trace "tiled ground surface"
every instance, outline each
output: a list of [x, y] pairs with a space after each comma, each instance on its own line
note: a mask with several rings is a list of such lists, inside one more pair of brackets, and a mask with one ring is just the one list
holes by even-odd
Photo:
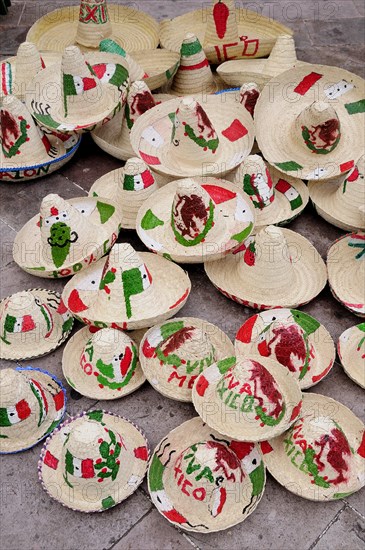
[[[345, 500], [324, 504], [306, 501], [290, 494], [269, 477], [265, 494], [256, 512], [241, 525], [219, 534], [206, 535], [186, 534], [170, 526], [155, 510], [148, 497], [145, 484], [125, 503], [104, 514], [87, 516], [71, 512], [49, 499], [38, 483], [36, 466], [40, 450], [39, 445], [26, 453], [2, 458], [0, 477], [0, 546], [5, 550], [32, 549], [152, 549], [223, 548], [238, 550], [253, 548], [280, 550], [328, 549], [355, 550], [365, 548], [365, 497], [364, 490]], [[315, 0], [297, 1], [274, 0], [266, 2], [240, 2], [283, 21], [295, 30], [299, 58], [308, 61], [339, 65], [363, 76], [364, 42], [364, 0]], [[83, 196], [96, 178], [121, 165], [118, 161], [98, 150], [87, 136], [74, 160], [58, 173], [33, 183], [0, 186], [1, 298], [23, 289], [40, 285], [56, 289], [62, 289], [62, 281], [40, 280], [22, 272], [12, 261], [11, 247], [16, 231], [38, 211], [40, 200], [47, 193], [54, 192], [66, 197]], [[144, 429], [152, 447], [170, 430], [194, 415], [192, 406], [163, 399], [146, 383], [138, 392], [120, 401], [97, 404], [129, 417]], [[192, 294], [181, 314], [199, 316], [215, 322], [233, 338], [237, 329], [252, 312], [227, 300], [211, 287], [201, 266], [187, 268], [193, 284]], [[28, 28], [39, 16], [62, 5], [76, 3], [68, 0], [40, 2], [29, 1], [14, 1], [7, 17], [0, 17], [0, 56], [14, 54], [18, 45], [25, 37]], [[336, 363], [328, 378], [313, 390], [340, 400], [364, 420], [364, 392], [343, 374], [340, 364]], [[317, 317], [328, 328], [335, 341], [343, 330], [359, 321], [332, 298], [327, 288], [314, 302], [303, 309]], [[329, 244], [342, 233], [322, 220], [309, 208], [290, 227], [306, 236], [324, 256]], [[132, 4], [160, 18], [174, 16], [197, 6], [199, 2], [178, 0], [138, 1]], [[31, 363], [36, 367], [44, 367], [61, 377], [62, 348], [50, 355]], [[72, 390], [68, 392], [68, 412], [72, 414], [96, 405], [93, 401], [82, 397]], [[144, 247], [133, 232], [123, 232], [119, 239], [128, 240], [140, 250]]]

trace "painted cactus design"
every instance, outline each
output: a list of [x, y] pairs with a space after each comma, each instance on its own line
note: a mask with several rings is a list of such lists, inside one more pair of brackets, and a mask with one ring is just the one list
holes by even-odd
[[58, 208], [51, 208], [51, 216], [45, 219], [45, 225], [50, 226], [50, 235], [47, 240], [48, 243], [51, 247], [52, 259], [54, 264], [57, 268], [63, 265], [69, 253], [71, 244], [75, 243], [79, 239], [78, 234], [69, 227], [64, 221], [69, 219], [68, 214], [64, 212], [59, 213]]

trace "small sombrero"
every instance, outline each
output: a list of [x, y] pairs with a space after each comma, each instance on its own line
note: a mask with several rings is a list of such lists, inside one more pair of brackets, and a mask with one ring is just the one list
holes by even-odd
[[364, 179], [365, 169], [365, 156], [363, 155], [349, 174], [347, 175], [323, 182], [310, 181], [308, 186], [310, 197], [319, 215], [323, 217], [328, 222], [340, 228], [348, 231], [365, 230], [365, 219], [363, 210], [360, 208], [365, 206], [365, 183]]
[[112, 200], [95, 197], [84, 197], [66, 200], [55, 194], [49, 194], [42, 201], [39, 214], [30, 219], [17, 234], [14, 241], [13, 250], [14, 261], [25, 271], [37, 276], [46, 278], [65, 277], [78, 272], [95, 262], [111, 248], [117, 238], [120, 227], [121, 214], [116, 204]]
[[349, 171], [364, 151], [364, 128], [365, 97], [364, 80], [358, 76], [343, 69], [321, 65], [303, 65], [292, 69], [274, 77], [262, 91], [255, 108], [255, 117], [256, 139], [265, 159], [281, 171], [302, 179], [311, 180], [319, 179], [324, 180], [338, 176]]
[[265, 226], [270, 225], [284, 225], [289, 223], [303, 211], [307, 204], [309, 199], [309, 195], [307, 187], [302, 180], [289, 176], [285, 176], [272, 166], [266, 164], [260, 155], [250, 155], [242, 162], [236, 170], [229, 174], [228, 179], [233, 182], [243, 190], [250, 198], [255, 209], [255, 232], [257, 232]]
[[109, 255], [101, 259], [83, 272], [75, 275], [66, 285], [63, 292], [63, 298], [73, 315], [83, 323], [99, 328], [110, 327], [125, 330], [145, 328], [168, 319], [174, 315], [183, 307], [190, 293], [191, 285], [188, 275], [177, 265], [155, 254], [136, 252], [129, 243], [115, 244]]
[[89, 192], [89, 196], [98, 196], [110, 199], [117, 204], [121, 212], [121, 227], [127, 229], [136, 229], [136, 221], [138, 210], [142, 205], [158, 188], [160, 181], [164, 179], [157, 174], [152, 173], [151, 169], [140, 159], [135, 157], [127, 160], [124, 167], [112, 171], [104, 175], [94, 182]]
[[73, 320], [68, 310], [64, 305], [58, 292], [44, 289], [32, 289], [16, 293], [0, 301], [0, 359], [17, 360], [28, 359], [48, 354], [62, 344], [67, 338], [71, 332], [73, 324]]
[[365, 390], [365, 323], [361, 323], [346, 330], [340, 336], [337, 346], [338, 354], [342, 365], [347, 375], [356, 383]]
[[256, 104], [260, 94], [259, 86], [254, 82], [249, 82], [241, 85], [239, 92], [239, 101], [245, 108], [249, 112], [252, 117], [254, 117], [254, 112]]
[[145, 476], [150, 452], [147, 440], [138, 427], [130, 421], [115, 414], [99, 410], [92, 410], [68, 419], [46, 440], [38, 464], [38, 475], [43, 487], [49, 496], [63, 505], [76, 511], [87, 512], [102, 512], [118, 504], [135, 492]]
[[161, 514], [171, 523], [185, 530], [206, 533], [227, 529], [245, 520], [257, 507], [263, 494], [266, 480], [266, 474], [262, 455], [258, 444], [235, 441], [221, 435], [202, 422], [198, 416], [182, 424], [167, 435], [156, 448], [151, 459], [148, 472], [148, 487], [153, 503]]
[[265, 357], [254, 356], [240, 358], [232, 357], [217, 362], [206, 369], [199, 375], [195, 382], [192, 393], [194, 407], [204, 422], [220, 433], [241, 441], [261, 441], [275, 437], [288, 429], [299, 416], [302, 403], [302, 394], [298, 382], [285, 367], [275, 360]]
[[282, 308], [279, 308], [261, 312], [247, 319], [237, 332], [235, 343], [236, 354], [241, 357], [251, 357], [255, 356], [268, 357], [275, 359], [285, 367], [297, 379], [302, 390], [313, 386], [322, 380], [329, 372], [334, 364], [335, 356], [335, 346], [329, 333], [321, 323], [309, 315], [299, 310]]
[[250, 154], [254, 138], [254, 127], [252, 118], [239, 102], [225, 101], [222, 95], [204, 95], [200, 96], [179, 98], [168, 101], [149, 110], [136, 120], [131, 133], [131, 143], [135, 153], [158, 172], [178, 178], [184, 177], [213, 175], [219, 177], [232, 170]]
[[160, 24], [160, 39], [162, 47], [178, 52], [182, 41], [187, 32], [192, 32], [198, 37], [203, 46], [207, 57], [210, 63], [218, 64], [229, 59], [264, 57], [270, 53], [278, 37], [283, 34], [293, 35], [292, 30], [276, 21], [244, 8], [236, 8], [234, 0], [213, 0], [210, 6], [205, 6], [200, 9], [189, 12], [173, 19], [163, 20]]
[[232, 254], [227, 255], [224, 259], [205, 263], [205, 270], [209, 278], [216, 288], [227, 297], [243, 305], [257, 309], [270, 309], [274, 307], [294, 308], [310, 301], [322, 291], [327, 281], [327, 273], [325, 264], [314, 246], [303, 236], [293, 231], [275, 226], [268, 226], [263, 229], [254, 237], [249, 237], [241, 247]]
[[[87, 61], [79, 49], [75, 46], [68, 46], [63, 53], [61, 65], [57, 63], [50, 66], [37, 73], [32, 80], [26, 91], [26, 104], [36, 122], [52, 130], [68, 132], [93, 130], [115, 115], [121, 107], [126, 98], [126, 93], [129, 83], [129, 75], [125, 60], [119, 56], [113, 55], [113, 62], [109, 67], [104, 63], [102, 54], [92, 54], [96, 59]], [[91, 64], [95, 65], [94, 69]]]
[[106, 38], [111, 38], [129, 52], [157, 48], [159, 42], [158, 23], [154, 18], [143, 12], [136, 9], [134, 5], [125, 6], [114, 4], [108, 5], [106, 0], [81, 0], [80, 6], [66, 6], [48, 13], [36, 21], [28, 31], [27, 40], [35, 43], [40, 50], [63, 51], [67, 46], [75, 44], [85, 51], [98, 48], [100, 41]]
[[206, 183], [200, 178], [187, 178], [171, 182], [148, 197], [139, 210], [136, 225], [137, 233], [146, 246], [153, 251], [163, 255], [167, 254], [174, 261], [184, 263], [196, 263], [215, 260], [223, 257], [230, 251], [238, 247], [252, 232], [254, 225], [254, 212], [249, 200], [235, 185], [227, 181], [215, 178], [209, 178]]
[[306, 392], [303, 396], [303, 403], [300, 416], [290, 430], [279, 437], [261, 444], [265, 463], [271, 475], [288, 490], [297, 495], [313, 501], [327, 501], [345, 498], [362, 488], [365, 483], [364, 469], [365, 465], [365, 435], [363, 422], [358, 418], [344, 405], [326, 396]]
[[365, 233], [359, 232], [345, 235], [333, 243], [328, 252], [327, 259], [328, 278], [331, 291], [335, 298], [354, 314], [361, 317], [365, 317]]
[[168, 83], [174, 76], [180, 64], [180, 56], [175, 52], [171, 52], [165, 49], [144, 50], [133, 52], [133, 56], [129, 55], [121, 46], [111, 39], [105, 39], [100, 42], [99, 47], [100, 52], [109, 52], [118, 54], [126, 59], [129, 67], [131, 83], [137, 80], [143, 80], [150, 90], [154, 90]]
[[174, 319], [153, 327], [146, 332], [140, 344], [140, 359], [142, 368], [146, 377], [153, 387], [163, 395], [172, 399], [188, 402], [192, 402], [192, 387], [197, 376], [212, 364], [222, 359], [234, 355], [234, 347], [227, 335], [216, 326], [204, 320], [196, 318], [183, 317]]
[[132, 393], [142, 385], [146, 379], [140, 365], [138, 355], [138, 342], [135, 334], [128, 335], [120, 330], [109, 328], [105, 328], [96, 332], [90, 331], [89, 327], [84, 327], [71, 338], [64, 349], [62, 360], [63, 373], [69, 385], [82, 395], [99, 400], [116, 399]]
[[289, 35], [280, 35], [277, 39], [272, 51], [267, 59], [236, 59], [224, 62], [218, 67], [217, 72], [223, 81], [228, 85], [233, 87], [240, 86], [245, 83], [255, 82], [261, 90], [268, 81], [279, 74], [303, 63], [297, 60], [294, 38]]
[[130, 140], [130, 132], [135, 122], [141, 115], [161, 102], [171, 99], [171, 95], [161, 94], [153, 95], [147, 85], [144, 81], [135, 81], [131, 86], [128, 92], [126, 103], [119, 113], [105, 124], [91, 133], [92, 137], [95, 142], [102, 150], [119, 159], [126, 160], [135, 156]]
[[70, 143], [59, 136], [44, 133], [34, 122], [30, 112], [16, 96], [8, 95], [3, 98], [0, 110], [0, 181], [17, 182], [21, 180], [31, 180], [51, 173], [61, 167], [73, 157], [80, 144], [79, 136]]
[[53, 375], [43, 370], [30, 367], [13, 369], [8, 368], [0, 370], [0, 454], [14, 453], [26, 450], [32, 447], [53, 431], [63, 418], [66, 407], [66, 393], [60, 381]]

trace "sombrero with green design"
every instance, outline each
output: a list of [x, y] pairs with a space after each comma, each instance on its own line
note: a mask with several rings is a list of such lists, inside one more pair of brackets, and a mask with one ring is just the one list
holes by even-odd
[[47, 354], [59, 347], [70, 335], [73, 325], [73, 319], [70, 313], [61, 300], [60, 294], [54, 291], [43, 289], [31, 289], [25, 291], [21, 291], [1, 300], [0, 305], [0, 358], [14, 361], [42, 356]]
[[325, 180], [345, 174], [353, 168], [357, 160], [364, 153], [365, 91], [365, 83], [362, 78], [346, 70], [331, 66], [306, 64], [294, 68], [274, 77], [263, 89], [255, 107], [255, 118], [256, 138], [263, 155], [268, 162], [284, 173], [301, 179], [312, 180]]
[[184, 263], [192, 263], [215, 260], [224, 256], [230, 251], [238, 247], [252, 232], [254, 225], [254, 213], [248, 197], [233, 184], [227, 181], [211, 177], [204, 179], [196, 177], [183, 179], [171, 182], [151, 195], [141, 206], [137, 216], [136, 227], [138, 235], [149, 249], [162, 255], [167, 255], [174, 261]]
[[130, 421], [115, 414], [99, 410], [92, 410], [68, 419], [46, 440], [38, 464], [39, 479], [48, 495], [65, 506], [74, 510], [84, 512], [102, 512], [120, 503], [134, 493], [143, 480], [147, 469], [147, 462], [149, 458], [149, 448], [147, 440], [139, 428]]
[[356, 383], [365, 390], [365, 323], [361, 323], [346, 330], [341, 335], [337, 344], [337, 350], [342, 365], [347, 375]]
[[219, 360], [231, 356], [234, 352], [234, 346], [225, 333], [216, 326], [204, 320], [196, 318], [182, 317], [184, 318], [175, 318], [153, 327], [146, 332], [140, 344], [140, 359], [142, 368], [148, 380], [155, 389], [167, 397], [181, 401], [192, 401], [192, 387], [197, 376], [207, 367]]
[[288, 429], [295, 421], [300, 413], [302, 402], [302, 395], [299, 385], [299, 381], [293, 377], [289, 370], [273, 358], [254, 355], [249, 357], [231, 357], [218, 362], [205, 369], [196, 379], [193, 389], [193, 403], [196, 410], [204, 422], [220, 433], [241, 441], [261, 441], [275, 437]]
[[304, 393], [301, 413], [289, 430], [280, 436], [261, 444], [265, 463], [271, 475], [290, 492], [313, 501], [328, 501], [346, 498], [363, 487], [365, 483], [365, 427], [362, 421], [354, 415], [352, 411], [339, 402], [322, 395], [311, 393]]
[[64, 349], [62, 360], [63, 373], [69, 385], [81, 394], [90, 398], [99, 400], [116, 399], [132, 393], [144, 383], [145, 377], [141, 368], [138, 355], [138, 347], [141, 336], [140, 331], [136, 331], [128, 335], [120, 330], [109, 328], [105, 328], [96, 332], [85, 326], [73, 336]]
[[299, 310], [282, 308], [277, 308], [261, 312], [247, 319], [237, 332], [235, 343], [236, 353], [240, 357], [257, 355], [261, 357], [269, 357], [276, 360], [288, 370], [299, 382], [301, 389], [306, 389], [313, 386], [319, 382], [328, 374], [332, 367], [335, 359], [335, 346], [329, 333], [321, 323], [309, 315]]
[[43, 370], [30, 367], [13, 369], [6, 368], [0, 371], [0, 454], [14, 453], [26, 450], [32, 447], [53, 431], [61, 421], [64, 415], [66, 407], [66, 393], [61, 382], [53, 375]]
[[253, 443], [240, 442], [227, 437], [212, 429], [199, 418], [195, 417], [172, 430], [158, 445], [154, 451], [148, 470], [148, 487], [152, 501], [160, 513], [171, 523], [185, 530], [202, 533], [209, 533], [227, 529], [242, 522], [256, 509], [263, 495], [266, 479], [265, 468], [259, 446]]

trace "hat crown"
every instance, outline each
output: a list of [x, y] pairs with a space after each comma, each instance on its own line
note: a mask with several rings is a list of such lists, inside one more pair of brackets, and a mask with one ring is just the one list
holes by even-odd
[[21, 373], [13, 369], [7, 368], [0, 371], [0, 408], [14, 406], [27, 395], [29, 388], [25, 378]]
[[100, 456], [99, 449], [100, 444], [97, 440], [104, 439], [105, 432], [102, 425], [95, 421], [86, 418], [83, 423], [76, 426], [71, 429], [68, 440], [65, 446], [72, 454], [78, 458], [97, 458]]
[[148, 188], [151, 190], [152, 186], [157, 187], [154, 176], [149, 168], [142, 160], [137, 157], [128, 159], [124, 167], [120, 183], [121, 187], [124, 191], [142, 191]]
[[262, 209], [270, 205], [274, 199], [274, 186], [268, 169], [263, 159], [258, 155], [250, 155], [240, 165], [235, 177], [235, 182], [242, 186], [243, 190], [249, 195], [251, 200], [256, 208]]
[[298, 116], [295, 122], [297, 131], [301, 136], [303, 144], [311, 151], [317, 154], [330, 154], [337, 146], [341, 137], [341, 128], [340, 121], [336, 112], [332, 105], [322, 101], [316, 101], [304, 109]]
[[344, 205], [356, 215], [360, 212], [360, 216], [362, 216], [364, 211], [365, 183], [365, 154], [358, 161], [354, 167], [346, 176], [338, 187], [336, 194], [336, 198], [342, 206]]
[[274, 76], [293, 67], [297, 61], [294, 38], [289, 35], [280, 35], [277, 39], [275, 44], [265, 64], [265, 72]]
[[119, 330], [108, 328], [103, 328], [92, 336], [84, 348], [89, 348], [91, 344], [93, 347], [93, 357], [92, 362], [95, 364], [99, 358], [100, 358], [111, 363], [114, 357], [120, 357], [125, 351], [126, 347], [130, 347], [134, 344], [132, 339], [126, 334]]
[[145, 71], [119, 44], [110, 38], [107, 38], [102, 40], [99, 44], [99, 51], [102, 52], [117, 54], [126, 59], [127, 63], [128, 63], [130, 75], [132, 80], [141, 79], [145, 77]]
[[215, 45], [221, 43], [236, 43], [239, 38], [238, 26], [236, 16], [235, 0], [213, 0], [211, 7], [207, 9], [207, 22], [204, 40], [204, 45]]
[[259, 89], [256, 83], [246, 83], [241, 86], [239, 94], [240, 94], [240, 102], [246, 109], [251, 115], [253, 117], [256, 104], [259, 97], [260, 93]]
[[213, 74], [206, 56], [199, 39], [192, 33], [187, 33], [181, 45], [180, 54], [180, 64], [172, 83], [172, 90], [182, 95], [208, 91], [214, 84]]
[[26, 93], [26, 86], [29, 82], [44, 66], [41, 56], [35, 44], [28, 42], [24, 42], [20, 44], [17, 52], [16, 61], [16, 68], [14, 90], [15, 95], [20, 98], [24, 98]]
[[112, 33], [112, 26], [109, 17], [106, 0], [81, 0], [77, 30], [75, 42], [87, 47], [97, 47], [102, 39], [109, 37]]
[[215, 359], [215, 349], [205, 331], [197, 327], [191, 326], [184, 326], [163, 341], [160, 346], [160, 349], [163, 355], [167, 357], [173, 355], [175, 355], [188, 367], [197, 362], [201, 362], [206, 367], [213, 363]]
[[138, 118], [144, 113], [155, 106], [156, 106], [155, 100], [150, 90], [144, 81], [134, 81], [131, 86], [127, 98], [125, 113], [128, 129], [131, 130], [131, 129]]

